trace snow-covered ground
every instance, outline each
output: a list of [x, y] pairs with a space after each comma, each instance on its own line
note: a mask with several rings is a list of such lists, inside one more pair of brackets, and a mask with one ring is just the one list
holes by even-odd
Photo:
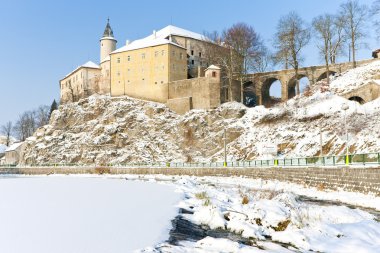
[[[203, 178], [189, 177], [183, 177], [147, 176], [146, 179], [169, 180], [185, 193], [186, 197], [178, 206], [194, 214], [181, 214], [185, 218], [196, 224], [208, 226], [212, 229], [226, 229], [251, 240], [252, 245], [245, 245], [223, 238], [206, 237], [198, 241], [183, 241], [174, 246], [167, 243], [160, 244], [153, 248], [147, 248], [141, 252], [173, 252], [177, 253], [190, 252], [264, 252], [303, 252], [310, 250], [320, 252], [378, 252], [380, 245], [380, 224], [377, 220], [380, 213], [374, 211], [375, 215], [361, 209], [334, 204], [321, 204], [325, 200], [332, 200], [344, 202], [359, 206], [371, 207], [380, 210], [380, 197], [355, 193], [319, 191], [313, 188], [305, 188], [294, 184], [239, 178], [223, 178], [207, 177]], [[319, 203], [302, 201], [298, 196], [305, 196], [323, 201]]]
[[155, 244], [166, 239], [171, 225], [170, 221], [177, 213], [176, 205], [181, 198], [181, 194], [175, 192], [175, 188], [171, 186], [118, 179], [75, 177], [0, 177], [0, 191], [1, 195], [0, 208], [0, 252], [5, 253], [71, 253], [75, 252], [82, 253], [129, 252], [150, 245]]

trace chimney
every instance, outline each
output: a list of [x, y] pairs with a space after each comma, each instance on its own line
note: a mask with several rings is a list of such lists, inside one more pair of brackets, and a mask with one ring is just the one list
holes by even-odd
[[126, 40], [126, 45], [129, 45], [130, 43], [130, 41], [128, 40]]
[[153, 30], [153, 36], [155, 40], [156, 38], [156, 30]]

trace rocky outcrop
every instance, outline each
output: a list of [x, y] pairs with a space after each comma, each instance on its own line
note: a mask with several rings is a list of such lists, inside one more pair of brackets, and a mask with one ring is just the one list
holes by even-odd
[[223, 157], [223, 129], [227, 131], [227, 151], [229, 160], [243, 160], [261, 158], [260, 143], [277, 143], [280, 156], [310, 156], [319, 154], [320, 146], [320, 132], [322, 132], [323, 154], [338, 154], [344, 152], [345, 144], [342, 104], [349, 103], [351, 108], [348, 112], [350, 139], [349, 144], [351, 152], [374, 152], [380, 147], [380, 99], [364, 105], [330, 94], [318, 93], [308, 97], [295, 98], [274, 108], [269, 109], [262, 107], [248, 108], [238, 103], [227, 103], [214, 110], [193, 110], [184, 115], [179, 115], [169, 110], [165, 105], [126, 97], [112, 98], [105, 96], [92, 96], [74, 103], [62, 105], [53, 113], [49, 124], [37, 130], [33, 137], [28, 140], [22, 156], [22, 164], [70, 163], [83, 164], [120, 164], [137, 162], [196, 161], [221, 161]]

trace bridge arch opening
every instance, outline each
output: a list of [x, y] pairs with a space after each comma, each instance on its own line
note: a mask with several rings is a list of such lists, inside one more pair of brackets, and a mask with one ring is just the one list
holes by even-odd
[[282, 84], [280, 80], [276, 78], [272, 77], [265, 80], [262, 86], [262, 104], [266, 107], [270, 107], [281, 102], [281, 90]]
[[243, 84], [243, 103], [248, 107], [253, 107], [257, 105], [258, 104], [256, 92], [255, 85], [252, 81], [249, 81]]
[[[327, 72], [322, 73], [317, 79], [317, 82], [327, 78]], [[332, 77], [336, 75], [337, 73], [337, 72], [330, 70], [329, 72], [329, 76]]]
[[365, 102], [365, 100], [359, 96], [353, 96], [349, 98], [350, 101], [354, 101], [359, 103], [360, 104], [364, 104]]
[[[290, 99], [297, 95], [296, 92], [296, 78], [294, 77], [289, 81], [288, 86], [288, 99]], [[307, 76], [303, 75], [299, 75], [298, 81], [299, 79], [300, 92], [303, 93], [306, 88], [306, 87], [310, 85], [310, 82]]]

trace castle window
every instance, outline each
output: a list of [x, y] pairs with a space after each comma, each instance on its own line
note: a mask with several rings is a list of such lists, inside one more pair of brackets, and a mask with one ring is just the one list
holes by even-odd
[[154, 83], [157, 84], [157, 82]]
[[117, 74], [117, 76], [120, 76], [120, 71], [118, 71]]
[[163, 84], [163, 81], [161, 81], [161, 84]]
[[200, 53], [199, 51], [199, 57], [203, 56], [202, 55], [201, 51]]
[[130, 56], [128, 54], [127, 60], [130, 61]]
[[162, 57], [165, 53], [165, 50], [162, 50], [161, 53]]
[[193, 57], [194, 53], [194, 50], [191, 50], [191, 54]]
[[216, 72], [214, 71], [212, 71], [212, 77], [216, 77]]
[[117, 63], [120, 63], [120, 58], [117, 58]]
[[193, 61], [192, 59], [191, 64], [194, 65], [194, 60]]

